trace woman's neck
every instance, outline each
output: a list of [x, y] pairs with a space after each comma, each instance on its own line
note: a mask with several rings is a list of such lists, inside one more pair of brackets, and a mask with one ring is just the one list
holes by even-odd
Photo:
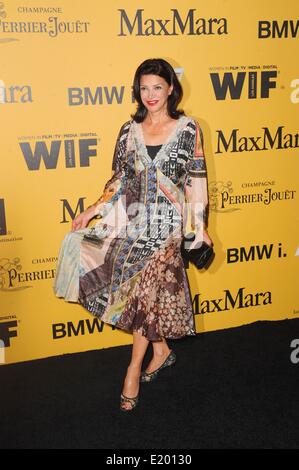
[[156, 125], [169, 121], [170, 118], [166, 110], [161, 110], [161, 111], [154, 113], [152, 113], [148, 111], [148, 113], [145, 119], [148, 123], [152, 125]]

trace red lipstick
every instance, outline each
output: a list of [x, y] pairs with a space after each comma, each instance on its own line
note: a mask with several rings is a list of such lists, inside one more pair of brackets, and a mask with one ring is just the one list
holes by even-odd
[[147, 103], [149, 106], [153, 106], [158, 103], [159, 100], [149, 100], [151, 101], [147, 101]]

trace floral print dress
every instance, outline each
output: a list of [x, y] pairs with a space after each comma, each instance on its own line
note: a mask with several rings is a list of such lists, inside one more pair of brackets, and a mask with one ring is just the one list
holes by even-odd
[[150, 155], [145, 143], [141, 124], [131, 119], [121, 127], [117, 140], [112, 164], [113, 176], [106, 184], [102, 195], [96, 203], [96, 213], [101, 217], [94, 226], [69, 233], [65, 236], [60, 249], [54, 286], [54, 293], [67, 301], [76, 302], [104, 322], [129, 332], [140, 331], [149, 341], [159, 341], [163, 338], [175, 339], [195, 334], [195, 329], [191, 295], [187, 276], [180, 250], [186, 219], [186, 202], [191, 206], [192, 228], [199, 230], [208, 202], [206, 161], [204, 156], [202, 131], [197, 121], [183, 114], [177, 121], [174, 130], [153, 159]]

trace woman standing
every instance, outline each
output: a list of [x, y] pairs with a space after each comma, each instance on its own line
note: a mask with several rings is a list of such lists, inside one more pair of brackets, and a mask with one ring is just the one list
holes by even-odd
[[[192, 226], [196, 233], [196, 237], [191, 247], [202, 240], [212, 245], [206, 226], [208, 198], [207, 185], [207, 173], [201, 128], [195, 120], [177, 109], [182, 97], [182, 88], [171, 65], [163, 59], [150, 59], [142, 63], [136, 71], [134, 81], [134, 93], [138, 106], [136, 114], [121, 127], [116, 144], [112, 167], [114, 174], [106, 184], [101, 198], [73, 221], [72, 232], [66, 235], [60, 251], [54, 288], [56, 295], [70, 301], [78, 302], [91, 313], [103, 321], [133, 334], [133, 344], [131, 361], [128, 367], [121, 396], [121, 410], [128, 411], [134, 409], [138, 401], [140, 381], [148, 382], [154, 379], [162, 369], [175, 363], [175, 353], [169, 349], [166, 339], [175, 339], [195, 334], [194, 320], [189, 285], [180, 249], [185, 222], [184, 211], [186, 202], [191, 205]], [[150, 341], [153, 346], [153, 357], [146, 370], [141, 372], [144, 357]], [[97, 215], [102, 217], [92, 228], [86, 228], [89, 221]]]

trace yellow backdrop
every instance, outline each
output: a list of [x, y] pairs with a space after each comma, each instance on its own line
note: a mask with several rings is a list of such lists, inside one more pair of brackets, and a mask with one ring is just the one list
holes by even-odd
[[252, 0], [249, 7], [236, 0], [169, 0], [159, 1], [114, 0], [108, 3], [91, 0], [34, 1], [7, 0], [0, 3], [0, 111], [1, 115], [0, 234], [0, 363], [10, 363], [131, 343], [131, 336], [103, 325], [78, 305], [64, 302], [53, 295], [52, 286], [58, 251], [65, 233], [70, 230], [72, 217], [98, 198], [111, 174], [112, 155], [118, 131], [136, 107], [132, 101], [131, 85], [136, 68], [146, 58], [163, 57], [175, 67], [185, 92], [183, 104], [186, 113], [196, 118], [202, 126], [208, 170], [210, 203], [209, 232], [214, 242], [216, 258], [208, 270], [201, 273], [192, 267], [188, 268], [198, 332], [229, 328], [262, 320], [275, 320], [299, 317], [298, 280], [298, 114], [299, 99], [298, 52], [298, 2], [291, 0], [280, 2]]

